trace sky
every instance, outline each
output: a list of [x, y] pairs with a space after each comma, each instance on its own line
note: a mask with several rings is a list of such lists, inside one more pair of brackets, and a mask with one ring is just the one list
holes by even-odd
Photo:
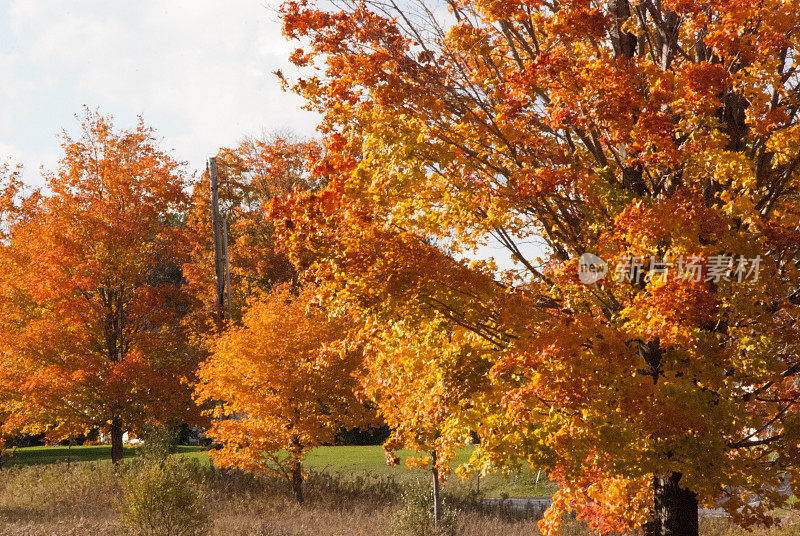
[[[78, 136], [79, 116], [84, 105], [114, 116], [117, 128], [134, 128], [138, 114], [162, 139], [162, 148], [172, 150], [173, 157], [186, 163], [186, 172], [204, 169], [206, 159], [222, 147], [234, 146], [244, 135], [289, 130], [301, 136], [312, 136], [319, 118], [302, 108], [302, 99], [282, 90], [273, 72], [280, 69], [291, 78], [294, 71], [287, 60], [293, 46], [282, 37], [277, 9], [281, 0], [127, 0], [0, 0], [0, 71], [4, 74], [0, 89], [0, 160], [24, 165], [23, 180], [33, 186], [43, 185], [41, 169], [54, 170], [59, 163], [62, 131]], [[510, 267], [510, 256], [492, 241], [473, 257], [495, 257], [502, 267]], [[542, 249], [526, 244], [524, 248], [534, 258]]]
[[162, 148], [173, 150], [173, 158], [187, 162], [187, 171], [203, 169], [207, 158], [219, 148], [236, 144], [244, 135], [287, 129], [303, 136], [313, 135], [318, 116], [301, 109], [301, 98], [282, 91], [272, 71], [292, 72], [287, 59], [292, 47], [281, 34], [277, 10], [280, 0], [136, 0], [132, 1], [62, 0], [0, 0], [0, 72], [4, 74], [0, 89], [0, 159], [23, 164], [25, 182], [40, 185], [40, 166], [53, 170], [60, 157], [60, 132], [77, 133], [79, 122], [75, 117], [85, 105], [114, 116], [117, 128], [132, 128], [140, 114], [162, 139]]

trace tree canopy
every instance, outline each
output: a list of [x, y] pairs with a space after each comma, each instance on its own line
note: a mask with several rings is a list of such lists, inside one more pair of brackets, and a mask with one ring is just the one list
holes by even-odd
[[294, 292], [290, 285], [281, 285], [252, 302], [243, 317], [241, 326], [232, 326], [214, 340], [211, 354], [200, 369], [195, 395], [200, 403], [213, 403], [209, 413], [213, 420], [208, 435], [222, 443], [222, 448], [213, 453], [215, 461], [223, 466], [233, 466], [253, 471], [281, 472], [292, 482], [296, 500], [303, 501], [301, 463], [306, 453], [315, 446], [333, 444], [339, 430], [369, 425], [374, 416], [357, 395], [357, 379], [361, 374], [363, 351], [348, 338], [355, 321], [350, 317], [326, 310], [316, 302], [315, 289], [310, 287]]
[[[288, 195], [296, 189], [318, 189], [321, 180], [311, 173], [310, 164], [321, 152], [321, 147], [314, 141], [299, 139], [288, 133], [245, 137], [237, 147], [219, 149], [217, 156], [219, 175], [219, 197], [220, 209], [225, 221], [228, 246], [231, 283], [231, 317], [234, 322], [240, 322], [249, 300], [279, 284], [296, 280], [296, 270], [276, 242], [273, 223], [267, 215], [266, 204], [274, 197]], [[194, 295], [200, 298], [202, 306], [192, 312], [198, 332], [205, 333], [212, 329], [215, 311], [213, 246], [210, 204], [211, 195], [207, 171], [193, 187], [187, 221], [192, 250], [191, 261], [184, 266], [185, 275]]]
[[133, 432], [146, 423], [174, 418], [190, 422], [199, 418], [185, 381], [191, 378], [199, 356], [190, 342], [183, 320], [193, 302], [182, 285], [181, 265], [188, 260], [187, 241], [181, 219], [189, 203], [179, 163], [157, 147], [153, 132], [140, 121], [132, 130], [116, 130], [110, 117], [87, 110], [79, 138], [63, 137], [63, 156], [57, 169], [47, 175], [47, 190], [26, 192], [18, 181], [9, 183], [4, 213], [9, 222], [0, 252], [2, 260], [2, 317], [0, 329], [1, 383], [9, 416], [6, 427], [29, 432], [46, 432], [53, 441], [97, 427], [112, 432], [112, 459], [121, 460], [123, 425]]
[[[542, 525], [548, 535], [557, 530], [562, 511], [574, 508], [600, 531], [644, 526], [648, 534], [696, 534], [697, 504], [721, 504], [741, 524], [770, 520], [769, 511], [787, 500], [777, 489], [784, 476], [800, 492], [800, 343], [798, 319], [800, 312], [800, 135], [800, 15], [792, 1], [768, 0], [754, 5], [730, 1], [488, 2], [466, 1], [437, 3], [345, 2], [326, 9], [306, 0], [283, 4], [284, 33], [300, 43], [291, 58], [306, 74], [288, 84], [324, 116], [325, 154], [317, 167], [331, 179], [326, 190], [272, 205], [296, 262], [310, 266], [309, 277], [329, 286], [329, 295], [357, 305], [377, 322], [418, 322], [444, 317], [484, 340], [492, 349], [490, 370], [471, 368], [483, 388], [466, 396], [483, 407], [463, 414], [480, 436], [486, 463], [529, 461], [549, 468], [561, 486]], [[473, 247], [499, 242], [517, 262], [517, 270], [498, 270], [490, 263], [465, 261]], [[610, 263], [608, 276], [585, 285], [579, 277], [580, 257], [588, 252]], [[539, 258], [528, 258], [524, 243], [536, 239], [544, 242]]]

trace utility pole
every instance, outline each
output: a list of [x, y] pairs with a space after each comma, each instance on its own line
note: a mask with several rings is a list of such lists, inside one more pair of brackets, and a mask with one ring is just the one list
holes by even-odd
[[216, 305], [218, 322], [221, 327], [226, 319], [225, 289], [226, 285], [225, 279], [226, 271], [225, 266], [226, 250], [226, 245], [223, 239], [223, 223], [220, 215], [218, 193], [218, 174], [216, 158], [211, 156], [208, 161], [208, 168], [210, 180], [211, 198], [211, 214], [214, 251], [214, 255], [216, 283]]

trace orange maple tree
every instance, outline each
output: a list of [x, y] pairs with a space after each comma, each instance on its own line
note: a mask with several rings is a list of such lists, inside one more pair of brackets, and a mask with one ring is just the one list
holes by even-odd
[[[277, 284], [296, 280], [295, 268], [277, 246], [272, 223], [266, 213], [266, 204], [272, 197], [289, 195], [294, 189], [317, 189], [320, 181], [311, 173], [310, 164], [322, 150], [317, 142], [297, 139], [292, 135], [284, 133], [245, 138], [236, 148], [221, 148], [217, 155], [220, 211], [226, 222], [231, 283], [231, 317], [234, 322], [240, 321], [249, 299]], [[207, 171], [194, 186], [187, 224], [192, 242], [192, 260], [184, 266], [184, 273], [194, 294], [200, 298], [202, 306], [191, 313], [197, 323], [197, 331], [204, 333], [216, 328], [213, 321], [216, 310], [215, 300], [214, 267], [209, 178]]]
[[186, 382], [197, 363], [197, 352], [189, 343], [183, 320], [193, 301], [183, 287], [180, 265], [188, 259], [188, 249], [182, 217], [188, 206], [187, 186], [178, 163], [157, 147], [153, 131], [140, 120], [132, 130], [115, 130], [111, 117], [87, 110], [78, 139], [63, 135], [63, 156], [56, 171], [45, 175], [47, 190], [26, 193], [16, 186], [4, 199], [4, 213], [9, 216], [2, 247], [2, 319], [0, 323], [1, 375], [4, 409], [9, 412], [8, 427], [26, 432], [47, 432], [48, 439], [55, 440], [97, 428], [111, 432], [113, 461], [121, 460], [124, 429], [135, 432], [147, 423], [176, 419], [191, 422], [199, 417]]
[[[641, 528], [649, 535], [697, 535], [697, 504], [724, 507], [738, 523], [772, 522], [771, 509], [788, 503], [787, 485], [800, 494], [800, 172], [800, 14], [792, 1], [768, 0], [758, 3], [630, 0], [548, 2], [462, 1], [405, 5], [365, 1], [327, 12], [308, 0], [287, 1], [282, 8], [286, 36], [301, 42], [291, 59], [310, 73], [291, 85], [324, 115], [325, 154], [316, 167], [331, 179], [324, 192], [300, 195], [272, 207], [296, 262], [309, 266], [309, 276], [336, 290], [327, 294], [362, 309], [364, 315], [389, 324], [397, 318], [447, 318], [492, 346], [490, 372], [475, 372], [478, 387], [458, 405], [481, 439], [485, 463], [514, 465], [524, 460], [548, 468], [561, 486], [541, 526], [548, 535], [556, 533], [564, 510], [574, 509], [600, 532]], [[472, 249], [490, 243], [501, 245], [517, 264], [511, 270], [466, 260]], [[586, 278], [585, 252], [600, 276]], [[524, 244], [534, 238], [544, 245], [532, 256]]]
[[291, 484], [295, 499], [303, 502], [302, 459], [315, 446], [333, 444], [339, 431], [371, 424], [374, 414], [357, 397], [357, 382], [363, 362], [362, 349], [349, 338], [354, 325], [352, 317], [324, 309], [316, 300], [316, 288], [296, 289], [285, 283], [249, 303], [240, 326], [232, 326], [212, 341], [211, 355], [199, 369], [195, 395], [200, 404], [214, 404], [209, 413], [213, 421], [207, 435], [222, 443], [222, 448], [211, 452], [215, 462], [223, 467], [232, 466], [255, 472], [265, 471], [281, 473]]
[[[8, 247], [9, 231], [14, 223], [23, 213], [19, 200], [25, 189], [22, 179], [22, 167], [13, 165], [9, 162], [4, 162], [0, 167], [0, 270], [8, 274], [13, 267], [5, 253]], [[10, 417], [8, 409], [14, 402], [16, 393], [11, 382], [8, 381], [7, 368], [0, 364], [0, 468], [4, 465], [9, 454], [14, 453], [7, 447], [7, 438], [13, 434], [13, 430], [9, 430], [7, 423]], [[0, 295], [7, 296], [14, 292], [14, 287], [10, 285], [10, 278], [0, 278]]]

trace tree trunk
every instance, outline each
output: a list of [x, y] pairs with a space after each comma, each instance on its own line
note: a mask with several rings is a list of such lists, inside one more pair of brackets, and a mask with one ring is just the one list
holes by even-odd
[[435, 450], [432, 453], [432, 463], [433, 485], [433, 502], [434, 524], [437, 529], [441, 526], [442, 509], [441, 504], [439, 475], [437, 465], [437, 454]]
[[292, 481], [292, 489], [295, 500], [301, 505], [303, 502], [303, 487], [302, 466], [299, 460], [295, 459], [292, 463], [291, 473]]
[[120, 464], [123, 458], [123, 434], [121, 417], [117, 416], [112, 418], [111, 429], [111, 459], [114, 464]]
[[645, 526], [645, 536], [698, 536], [698, 502], [694, 493], [679, 486], [680, 473], [673, 473], [669, 476], [654, 477], [653, 483], [654, 495], [654, 519]]

